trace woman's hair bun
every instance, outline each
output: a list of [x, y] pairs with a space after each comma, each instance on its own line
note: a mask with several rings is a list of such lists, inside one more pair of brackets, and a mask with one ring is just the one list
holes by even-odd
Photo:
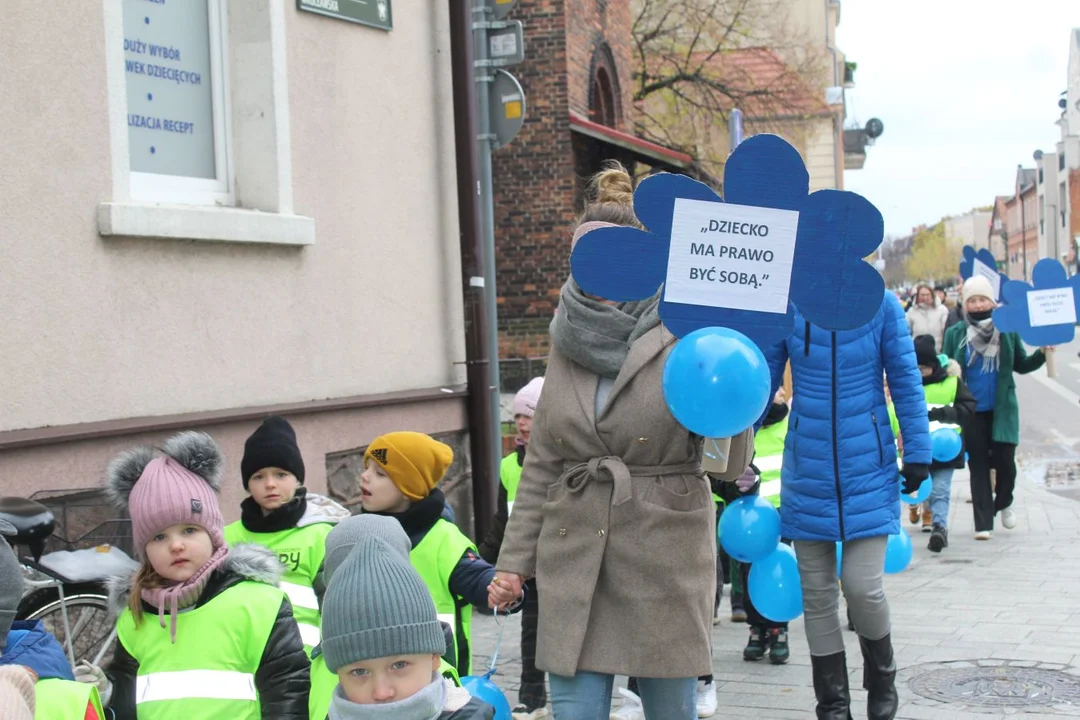
[[605, 169], [595, 175], [592, 182], [595, 191], [596, 203], [602, 204], [607, 203], [626, 205], [632, 205], [634, 188], [631, 177], [625, 168], [617, 161], [608, 161], [605, 165]]

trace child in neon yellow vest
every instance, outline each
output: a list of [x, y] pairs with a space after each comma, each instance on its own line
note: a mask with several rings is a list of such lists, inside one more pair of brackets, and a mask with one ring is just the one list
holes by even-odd
[[[517, 432], [514, 451], [505, 457], [501, 463], [497, 510], [490, 531], [479, 547], [480, 556], [494, 566], [500, 551], [507, 522], [512, 510], [524, 466], [533, 419], [543, 387], [543, 377], [533, 379], [515, 395], [513, 406], [514, 420]], [[546, 716], [547, 695], [545, 673], [535, 665], [539, 607], [535, 579], [526, 580], [522, 614], [521, 645], [521, 674], [519, 690], [519, 704], [513, 708], [514, 717], [529, 720]]]
[[281, 564], [272, 552], [258, 545], [227, 546], [224, 540], [224, 525], [217, 498], [224, 461], [214, 441], [203, 433], [184, 432], [166, 441], [159, 457], [147, 446], [119, 455], [108, 468], [105, 491], [116, 506], [131, 517], [133, 547], [142, 564], [131, 577], [117, 580], [111, 593], [118, 618], [114, 656], [106, 672], [112, 687], [110, 706], [118, 720], [260, 720], [265, 717], [299, 720], [308, 718], [309, 664], [287, 595], [276, 586], [281, 576]]
[[424, 434], [412, 432], [395, 432], [378, 437], [370, 445], [364, 455], [365, 469], [361, 478], [361, 501], [364, 512], [387, 515], [399, 521], [412, 542], [411, 562], [430, 590], [441, 620], [453, 627], [456, 650], [455, 667], [461, 676], [471, 674], [471, 606], [486, 607], [488, 600], [488, 587], [494, 578], [495, 569], [480, 557], [474, 544], [453, 524], [441, 517], [445, 501], [443, 493], [436, 487], [453, 461], [453, 452], [450, 447]]
[[247, 439], [241, 465], [243, 488], [251, 494], [241, 504], [241, 519], [225, 527], [225, 539], [230, 546], [242, 543], [255, 543], [271, 549], [283, 564], [285, 572], [280, 586], [288, 596], [308, 654], [319, 642], [319, 606], [312, 586], [322, 563], [326, 537], [335, 523], [350, 516], [348, 510], [326, 497], [308, 492], [304, 486], [305, 468], [293, 428], [283, 417], [270, 417]]
[[[325, 600], [325, 591], [338, 569], [361, 538], [371, 536], [382, 539], [407, 562], [412, 545], [400, 524], [392, 518], [371, 513], [363, 513], [347, 519], [336, 525], [327, 537], [324, 563], [315, 587], [322, 605]], [[316, 647], [312, 655], [310, 708], [310, 718], [326, 718], [333, 693], [338, 683], [338, 675], [327, 668], [325, 654], [321, 647]], [[440, 674], [455, 685], [460, 687], [460, 679], [454, 667], [446, 660], [446, 656], [453, 656], [453, 637], [449, 625], [442, 628], [446, 641], [442, 661], [439, 668]]]
[[[914, 340], [917, 360], [922, 378], [931, 432], [942, 427], [957, 430], [963, 439], [963, 428], [973, 420], [976, 412], [976, 399], [961, 378], [961, 368], [956, 362], [936, 353], [933, 337], [923, 334]], [[963, 445], [955, 458], [944, 461], [934, 459], [930, 466], [932, 489], [927, 505], [931, 515], [929, 550], [938, 554], [948, 546], [948, 520], [953, 470], [965, 467], [965, 452]], [[894, 434], [899, 438], [899, 424], [890, 402], [889, 408], [890, 420]]]
[[[0, 671], [13, 683], [19, 685], [23, 700], [10, 696], [0, 686], [0, 718], [20, 718], [19, 711], [27, 718], [70, 718], [74, 720], [105, 720], [102, 705], [97, 688], [92, 684], [77, 682], [66, 654], [57, 639], [47, 631], [40, 620], [14, 621], [22, 595], [23, 585], [22, 571], [13, 551], [3, 536], [16, 536], [16, 528], [5, 521], [0, 520]], [[37, 704], [32, 713], [30, 703]]]
[[328, 716], [331, 720], [360, 720], [390, 718], [437, 720], [492, 720], [495, 710], [440, 673], [441, 653], [445, 648], [445, 639], [430, 591], [400, 547], [395, 547], [377, 535], [363, 535], [358, 540], [329, 582], [324, 600], [322, 651], [328, 671], [335, 673], [338, 681], [331, 695]]

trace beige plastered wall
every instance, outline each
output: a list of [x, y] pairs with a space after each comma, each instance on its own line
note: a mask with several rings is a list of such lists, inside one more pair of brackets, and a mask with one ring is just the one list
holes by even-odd
[[[315, 245], [295, 247], [100, 237], [95, 208], [110, 199], [111, 178], [103, 16], [104, 0], [57, 4], [10, 0], [1, 28], [0, 107], [0, 334], [0, 431], [245, 407], [446, 386], [463, 382], [464, 351], [447, 8], [445, 3], [395, 2], [391, 33], [297, 11], [293, 2], [274, 0], [285, 5], [294, 213], [315, 219]], [[417, 407], [307, 415], [297, 422], [314, 485], [324, 482], [322, 453], [363, 445], [379, 432], [405, 427], [432, 432], [465, 427], [460, 400]], [[0, 453], [0, 492], [22, 492], [28, 487], [83, 487], [96, 482], [110, 453], [146, 438], [135, 436]], [[216, 427], [233, 475], [252, 422]]]

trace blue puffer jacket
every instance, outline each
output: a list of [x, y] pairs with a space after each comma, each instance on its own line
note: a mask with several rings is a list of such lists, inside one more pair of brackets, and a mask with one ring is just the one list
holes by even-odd
[[6, 638], [6, 644], [0, 655], [0, 665], [20, 665], [28, 667], [34, 671], [40, 679], [58, 679], [74, 681], [73, 671], [64, 650], [55, 637], [48, 633], [41, 621], [14, 621]]
[[931, 456], [927, 411], [913, 344], [900, 302], [888, 291], [876, 315], [868, 324], [856, 330], [833, 332], [814, 326], [796, 313], [794, 333], [766, 353], [772, 375], [774, 392], [781, 382], [786, 360], [791, 360], [794, 398], [783, 458], [780, 510], [783, 536], [795, 540], [837, 541], [899, 533], [899, 480], [896, 459], [897, 452], [884, 393], [883, 370], [887, 377], [904, 441], [904, 461], [929, 465]]

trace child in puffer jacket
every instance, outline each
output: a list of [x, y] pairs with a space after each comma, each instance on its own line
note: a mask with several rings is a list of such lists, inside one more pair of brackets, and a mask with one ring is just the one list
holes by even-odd
[[395, 718], [402, 720], [493, 720], [495, 710], [439, 674], [446, 640], [428, 587], [400, 551], [378, 536], [367, 535], [360, 537], [344, 562], [336, 569], [328, 585], [323, 606], [321, 650], [328, 670], [337, 674], [339, 682], [331, 697], [328, 717], [332, 720], [359, 720]]

